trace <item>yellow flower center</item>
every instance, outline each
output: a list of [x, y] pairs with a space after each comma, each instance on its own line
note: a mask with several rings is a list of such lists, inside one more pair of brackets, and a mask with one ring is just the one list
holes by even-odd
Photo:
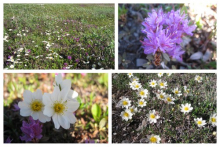
[[130, 110], [133, 114], [134, 110], [132, 107]]
[[177, 90], [176, 89], [175, 94], [178, 94], [180, 92]]
[[216, 118], [212, 117], [211, 120], [212, 122], [216, 122]]
[[187, 111], [190, 109], [187, 107], [185, 107], [184, 110]]
[[62, 103], [55, 103], [53, 107], [55, 112], [59, 114], [63, 114], [66, 108], [64, 104]]
[[32, 111], [38, 112], [39, 110], [40, 112], [43, 106], [42, 102], [38, 101], [39, 100], [35, 100], [31, 103], [31, 107]]
[[172, 101], [170, 97], [167, 97], [167, 101], [170, 102]]
[[152, 143], [156, 143], [157, 142], [157, 138], [153, 136], [150, 138], [150, 142]]
[[136, 81], [135, 77], [133, 80], [134, 81]]
[[142, 101], [140, 101], [139, 104], [142, 105], [145, 103]]
[[201, 78], [199, 77], [197, 77], [198, 82]]
[[155, 115], [154, 114], [150, 114], [150, 118], [153, 119], [155, 119]]
[[162, 82], [161, 81], [160, 86], [164, 86], [164, 83]]
[[129, 117], [129, 115], [126, 111], [124, 114], [124, 117]]
[[128, 74], [131, 75], [131, 73]]
[[139, 88], [139, 85], [135, 85], [135, 88]]
[[142, 96], [145, 94], [144, 91], [140, 91], [139, 95], [140, 94]]
[[155, 83], [153, 82], [150, 84], [155, 85]]
[[161, 94], [160, 93], [160, 98], [163, 99], [165, 97]]
[[202, 124], [202, 121], [197, 121], [197, 124], [200, 125]]
[[128, 105], [128, 102], [127, 101], [123, 101], [123, 105]]

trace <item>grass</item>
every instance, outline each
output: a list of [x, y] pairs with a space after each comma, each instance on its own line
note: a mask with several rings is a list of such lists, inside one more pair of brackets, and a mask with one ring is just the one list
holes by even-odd
[[[130, 142], [134, 143], [141, 142], [147, 142], [146, 136], [154, 134], [155, 135], [159, 135], [161, 139], [161, 143], [216, 143], [216, 136], [212, 134], [217, 131], [217, 128], [212, 126], [209, 122], [210, 117], [213, 113], [217, 113], [217, 105], [216, 100], [217, 96], [216, 89], [216, 84], [217, 78], [216, 74], [179, 74], [175, 73], [170, 76], [164, 75], [160, 78], [155, 74], [133, 74], [140, 79], [139, 81], [144, 89], [148, 89], [149, 94], [146, 100], [147, 104], [142, 108], [137, 106], [137, 102], [141, 98], [137, 96], [136, 91], [131, 89], [128, 84], [129, 84], [130, 80], [126, 74], [114, 74], [112, 81], [113, 86], [112, 90], [113, 102], [112, 111], [113, 109], [112, 124], [113, 128], [112, 133], [113, 133], [112, 138], [113, 143]], [[149, 82], [153, 79], [157, 81], [160, 79], [167, 81], [167, 88], [162, 90], [167, 94], [171, 94], [175, 99], [175, 104], [168, 104], [163, 101], [158, 99], [155, 94], [160, 87], [154, 88], [150, 87]], [[123, 110], [119, 104], [120, 99], [124, 96], [128, 97], [131, 101], [131, 105], [138, 108], [138, 112], [134, 114], [130, 120], [126, 121], [122, 120], [120, 115]], [[157, 123], [151, 124], [147, 120], [147, 115], [150, 110], [156, 110], [160, 117], [157, 121]], [[184, 115], [180, 110], [180, 105], [186, 103], [190, 103], [193, 108], [192, 112]], [[207, 122], [206, 127], [199, 128], [195, 123], [194, 118], [201, 118]], [[177, 87], [180, 89], [183, 95], [178, 98], [177, 96], [174, 96], [172, 90]], [[196, 75], [199, 75], [204, 78], [201, 84], [194, 80]], [[189, 94], [184, 93], [184, 89], [183, 86], [188, 86], [186, 87], [190, 90]]]
[[[108, 74], [101, 73], [103, 74], [65, 74], [65, 77], [62, 79], [71, 79], [72, 87], [79, 95], [77, 99], [80, 105], [77, 111], [75, 111], [75, 115], [78, 121], [73, 125], [71, 125], [70, 129], [66, 130], [62, 128], [56, 130], [52, 121], [43, 124], [43, 131], [42, 133], [43, 137], [37, 142], [42, 143], [84, 143], [88, 139], [93, 140], [97, 143], [108, 143], [108, 92], [107, 94], [108, 87]], [[29, 90], [33, 92], [39, 89], [44, 93], [51, 93], [54, 89], [53, 85], [55, 74], [4, 74], [4, 142], [9, 136], [13, 143], [24, 143], [20, 139], [22, 133], [20, 128], [23, 120], [27, 120], [29, 118], [20, 116], [20, 111], [14, 111], [14, 104], [16, 104], [23, 99], [23, 94], [24, 90]]]
[[[114, 69], [114, 4], [4, 4], [4, 37], [6, 37], [4, 43], [4, 68], [10, 69], [89, 69], [93, 68], [98, 69]], [[9, 60], [11, 56], [14, 60]]]

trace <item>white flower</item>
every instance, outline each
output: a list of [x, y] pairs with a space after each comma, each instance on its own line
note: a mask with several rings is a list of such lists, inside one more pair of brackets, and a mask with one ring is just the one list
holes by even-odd
[[[135, 81], [134, 81], [134, 84], [132, 84], [132, 87], [131, 87], [133, 90], [139, 90], [140, 88], [142, 88], [142, 85], [139, 83]], [[133, 83], [133, 82], [132, 83]]]
[[19, 47], [18, 52], [22, 52], [24, 48], [20, 48]]
[[143, 99], [139, 99], [138, 101], [138, 105], [139, 107], [143, 107], [146, 106], [146, 101]]
[[149, 83], [151, 87], [156, 87], [157, 84], [155, 80], [154, 79], [149, 82]]
[[138, 82], [139, 80], [140, 79], [135, 76], [134, 75], [131, 79], [131, 82], [135, 81]]
[[141, 97], [142, 98], [147, 98], [148, 90], [146, 89], [140, 88], [137, 93], [137, 95]]
[[130, 79], [133, 75], [133, 73], [129, 73], [127, 74]]
[[187, 86], [184, 86], [184, 92], [187, 94], [189, 94], [189, 91], [191, 90], [187, 89]]
[[193, 109], [194, 108], [190, 106], [192, 105], [187, 103], [184, 105], [182, 103], [180, 108], [182, 113], [183, 111], [184, 115], [186, 113], [188, 113], [192, 111]]
[[201, 83], [203, 79], [203, 78], [198, 75], [197, 76], [196, 74], [195, 79], [198, 83]]
[[14, 68], [14, 65], [10, 65], [10, 68]]
[[8, 36], [4, 36], [3, 41], [4, 41], [8, 42], [7, 37], [8, 39]]
[[159, 79], [158, 84], [160, 87], [161, 88], [165, 88], [167, 86], [167, 82], [160, 80]]
[[173, 74], [171, 73], [167, 73], [167, 76], [171, 76]]
[[122, 120], [129, 121], [127, 120], [132, 119], [132, 114], [129, 109], [124, 110], [126, 111], [122, 111], [120, 116], [122, 117]]
[[206, 125], [206, 121], [204, 120], [201, 119], [203, 118], [198, 118], [194, 119], [195, 123], [199, 126], [197, 127], [204, 127], [202, 126]]
[[212, 126], [217, 126], [217, 114], [216, 113], [212, 115], [211, 116], [209, 122], [210, 124], [211, 122]]
[[160, 143], [161, 137], [160, 139], [159, 135], [155, 135], [153, 134], [148, 136], [149, 143]]
[[44, 123], [51, 120], [51, 118], [47, 116], [44, 115], [43, 112], [45, 106], [42, 101], [42, 94], [41, 90], [38, 89], [36, 92], [32, 93], [31, 91], [27, 90], [25, 90], [23, 94], [24, 100], [24, 101], [18, 103], [18, 105], [20, 109], [20, 115], [23, 116], [32, 116], [34, 120], [40, 119], [38, 120], [43, 123]]
[[134, 106], [128, 108], [132, 114], [136, 113], [137, 112], [137, 108]]
[[73, 112], [77, 110], [79, 106], [79, 104], [77, 101], [70, 99], [69, 100], [67, 96], [68, 94], [70, 89], [66, 88], [65, 88], [60, 91], [59, 87], [57, 86], [56, 86], [52, 94], [45, 93], [43, 96], [43, 102], [45, 106], [43, 113], [49, 117], [52, 117], [54, 124], [56, 129], [59, 129], [61, 125], [64, 129], [69, 129], [70, 127], [70, 123], [73, 124], [76, 122], [76, 119], [73, 113]]
[[160, 91], [159, 89], [159, 93], [156, 94], [157, 98], [161, 100], [165, 100], [165, 95], [166, 95], [163, 91], [163, 90]]
[[162, 77], [163, 75], [163, 73], [158, 73], [158, 77]]
[[166, 95], [165, 98], [165, 102], [167, 102], [169, 104], [175, 104], [174, 101], [175, 99], [170, 95]]
[[158, 119], [161, 117], [157, 115], [155, 111], [156, 110], [152, 110], [152, 112], [150, 109], [149, 114], [147, 114], [148, 120], [150, 123], [156, 123], [157, 122], [157, 118]]
[[119, 101], [119, 102], [123, 109], [124, 108], [129, 108], [127, 107], [131, 106], [131, 102], [127, 97], [123, 97], [122, 100]]
[[182, 94], [181, 91], [178, 90], [178, 86], [177, 88], [174, 88], [173, 93], [177, 95], [179, 98]]

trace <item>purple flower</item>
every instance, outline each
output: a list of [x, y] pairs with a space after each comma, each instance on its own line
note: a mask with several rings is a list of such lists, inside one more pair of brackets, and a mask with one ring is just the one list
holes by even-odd
[[66, 57], [70, 60], [73, 58], [70, 56]]
[[29, 54], [31, 51], [29, 48], [28, 50]]
[[67, 66], [68, 64], [69, 63], [64, 63], [64, 66]]
[[18, 105], [19, 104], [14, 104], [13, 107], [15, 107], [11, 110], [15, 111], [19, 111], [20, 109]]
[[11, 49], [10, 45], [8, 48], [9, 49]]
[[11, 138], [9, 136], [5, 141], [5, 143], [11, 143], [13, 139], [9, 139]]
[[86, 139], [85, 142], [86, 143], [95, 143], [95, 140]]
[[79, 61], [79, 59], [77, 59], [74, 61], [78, 63]]
[[9, 55], [8, 58], [9, 59], [12, 57]]
[[90, 48], [92, 46], [90, 44], [86, 47]]
[[22, 131], [24, 135], [22, 136], [20, 136], [20, 138], [21, 140], [26, 142], [35, 141], [41, 139], [42, 137], [41, 132], [42, 134], [42, 124], [38, 121], [40, 120], [33, 120], [33, 118], [31, 117], [29, 117], [29, 122], [23, 121], [22, 124], [21, 131]]
[[87, 51], [86, 53], [85, 53], [87, 57], [88, 55]]

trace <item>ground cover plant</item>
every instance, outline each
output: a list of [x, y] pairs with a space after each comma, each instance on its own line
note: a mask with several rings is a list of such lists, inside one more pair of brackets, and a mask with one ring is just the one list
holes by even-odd
[[170, 73], [166, 74], [160, 73], [156, 74], [134, 73], [127, 74], [113, 74], [112, 78], [112, 142], [115, 143], [216, 143], [217, 119], [217, 105], [216, 100], [217, 96], [216, 91], [216, 82], [217, 78], [216, 74], [188, 74]]
[[119, 4], [118, 11], [118, 19], [119, 35], [118, 39], [119, 43], [119, 53], [118, 65], [120, 69], [216, 69], [216, 51], [217, 37], [216, 33], [217, 15], [217, 4], [195, 4], [191, 3], [189, 4]]
[[55, 74], [4, 74], [4, 142], [7, 143], [81, 143], [108, 143], [108, 95], [107, 91], [108, 87], [108, 74], [87, 74], [83, 73], [81, 74], [59, 74], [55, 76]]
[[4, 68], [9, 69], [114, 69], [114, 4], [4, 4], [4, 30], [3, 34], [4, 46]]

